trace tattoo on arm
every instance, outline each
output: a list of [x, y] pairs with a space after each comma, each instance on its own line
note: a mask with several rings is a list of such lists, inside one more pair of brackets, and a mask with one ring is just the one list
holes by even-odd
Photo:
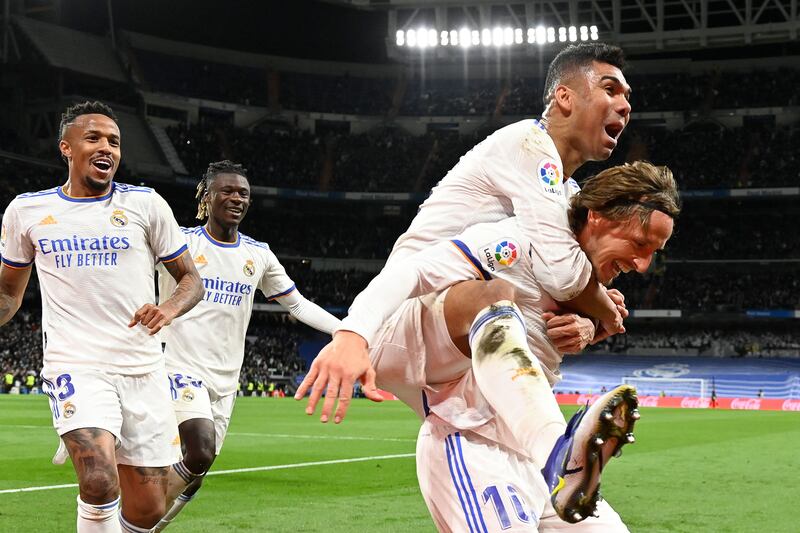
[[11, 269], [4, 265], [0, 267], [0, 327], [12, 318], [19, 308], [31, 274], [31, 267], [20, 269]]
[[167, 306], [176, 309], [176, 317], [182, 315], [194, 307], [202, 298], [204, 294], [204, 289], [202, 280], [193, 263], [190, 254], [186, 253], [174, 261], [164, 263], [165, 267], [171, 276], [178, 282], [174, 293], [164, 302], [160, 306]]
[[0, 325], [4, 324], [10, 320], [16, 312], [18, 308], [16, 299], [15, 299], [8, 295], [4, 294], [0, 294]]

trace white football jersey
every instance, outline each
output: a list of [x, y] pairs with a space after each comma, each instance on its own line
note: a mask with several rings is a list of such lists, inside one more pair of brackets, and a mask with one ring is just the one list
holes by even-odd
[[78, 366], [129, 375], [150, 373], [164, 364], [158, 340], [141, 324], [129, 329], [128, 324], [139, 307], [155, 300], [154, 269], [156, 261], [173, 261], [187, 250], [185, 239], [167, 203], [151, 188], [114, 183], [109, 193], [98, 197], [80, 198], [67, 196], [61, 187], [20, 195], [11, 202], [3, 217], [2, 261], [6, 267], [24, 268], [35, 262], [42, 294], [42, 329], [44, 344], [44, 369], [63, 369]]
[[569, 198], [579, 189], [577, 182], [563, 175], [563, 164], [553, 141], [539, 120], [527, 119], [499, 129], [464, 155], [431, 192], [406, 232], [396, 242], [387, 264], [408, 256], [438, 242], [449, 239], [474, 224], [492, 222], [515, 216], [522, 232], [534, 245], [534, 254], [530, 261], [536, 277], [549, 294], [563, 302], [577, 296], [585, 286], [579, 283], [583, 273], [591, 271], [591, 265], [577, 243], [569, 226], [567, 214]]
[[[533, 242], [525, 236], [517, 224], [519, 218], [513, 217], [498, 222], [473, 225], [455, 238], [435, 245], [393, 265], [397, 272], [390, 270], [372, 283], [356, 300], [352, 307], [359, 307], [359, 303], [376, 297], [384, 284], [390, 284], [400, 276], [401, 269], [419, 281], [414, 294], [424, 294], [434, 291], [440, 291], [460, 281], [497, 278], [506, 280], [517, 289], [515, 302], [522, 312], [526, 327], [528, 344], [533, 352], [540, 360], [551, 386], [560, 380], [559, 369], [562, 357], [547, 336], [545, 323], [541, 317], [543, 311], [557, 311], [558, 305], [535, 277], [531, 266], [536, 253]], [[376, 323], [396, 323], [397, 315], [387, 319], [377, 318]], [[369, 312], [375, 314], [389, 312], [387, 304], [387, 310], [371, 308]], [[446, 382], [453, 378], [441, 375], [436, 381]], [[586, 285], [590, 273], [578, 280]], [[343, 329], [348, 329], [349, 316], [343, 322]], [[366, 337], [370, 342], [375, 337]]]
[[[205, 297], [193, 309], [175, 320], [161, 332], [168, 372], [185, 374], [202, 381], [207, 388], [220, 396], [235, 392], [244, 355], [245, 339], [257, 288], [271, 300], [295, 291], [295, 285], [268, 245], [239, 233], [235, 243], [226, 243], [215, 240], [203, 227], [183, 228], [192, 257], [205, 286]], [[174, 292], [177, 282], [163, 269], [159, 269], [159, 295], [163, 300]]]

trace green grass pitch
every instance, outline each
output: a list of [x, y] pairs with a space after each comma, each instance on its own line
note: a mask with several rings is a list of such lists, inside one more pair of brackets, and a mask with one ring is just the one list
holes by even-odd
[[[304, 404], [288, 399], [239, 398], [225, 446], [213, 470], [217, 471], [273, 466], [280, 468], [209, 476], [203, 489], [168, 531], [197, 533], [225, 531], [282, 532], [434, 532], [432, 524], [417, 488], [413, 455], [418, 423], [412, 412], [399, 402], [372, 403], [356, 400], [342, 425], [324, 424], [302, 414]], [[634, 532], [694, 532], [800, 532], [798, 473], [800, 469], [800, 413], [695, 410], [643, 409], [643, 417], [636, 427], [637, 443], [627, 447], [621, 459], [612, 461], [604, 475], [603, 493]], [[58, 442], [51, 426], [47, 399], [42, 396], [1, 396], [0, 403], [0, 522], [2, 531], [74, 531], [76, 488], [10, 493], [6, 490], [74, 483], [76, 479], [69, 463], [58, 468], [49, 462]], [[356, 462], [325, 464], [304, 464], [358, 458]], [[564, 408], [568, 416], [575, 408]]]

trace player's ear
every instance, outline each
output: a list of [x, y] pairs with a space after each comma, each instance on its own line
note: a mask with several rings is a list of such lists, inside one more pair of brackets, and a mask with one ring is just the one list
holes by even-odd
[[59, 142], [59, 149], [61, 153], [62, 157], [65, 161], [71, 159], [71, 147], [68, 141], [61, 139]]
[[602, 224], [606, 219], [600, 214], [593, 210], [589, 209], [587, 215], [587, 224], [596, 227]]
[[568, 116], [571, 112], [574, 102], [574, 92], [571, 88], [564, 84], [559, 84], [554, 91], [553, 101], [560, 110], [562, 115]]

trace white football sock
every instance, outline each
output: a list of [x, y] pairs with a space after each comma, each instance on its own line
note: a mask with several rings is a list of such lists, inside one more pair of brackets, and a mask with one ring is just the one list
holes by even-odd
[[528, 346], [525, 323], [520, 311], [512, 301], [500, 301], [481, 310], [476, 317], [470, 329], [470, 343], [474, 376], [483, 395], [537, 465], [544, 466], [558, 437], [563, 434], [566, 423], [539, 361]]
[[148, 528], [144, 528], [134, 525], [128, 521], [123, 517], [122, 512], [119, 512], [119, 522], [123, 533], [149, 533], [150, 529]]
[[77, 533], [120, 533], [122, 532], [118, 518], [120, 502], [119, 496], [113, 501], [108, 503], [95, 505], [84, 503], [78, 495], [77, 500]]

